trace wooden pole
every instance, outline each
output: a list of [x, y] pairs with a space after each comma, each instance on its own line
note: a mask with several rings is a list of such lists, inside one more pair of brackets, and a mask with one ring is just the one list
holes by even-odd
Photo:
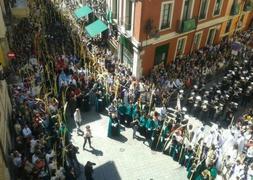
[[169, 142], [172, 135], [174, 135], [175, 132], [181, 128], [186, 127], [184, 126], [188, 126], [186, 125], [186, 124], [179, 127], [172, 132], [171, 133], [168, 138], [168, 139], [165, 144], [163, 150], [164, 152], [165, 148]]
[[149, 114], [151, 112], [152, 106], [151, 108], [153, 99], [154, 91], [154, 84], [153, 82], [151, 92], [151, 96], [149, 106]]
[[[162, 135], [162, 130], [161, 130], [158, 140], [157, 144], [156, 145], [156, 150], [160, 141], [160, 139]], [[168, 98], [172, 97], [170, 96], [177, 90], [174, 91], [170, 94]], [[164, 120], [162, 128], [163, 129], [165, 122], [165, 120]]]

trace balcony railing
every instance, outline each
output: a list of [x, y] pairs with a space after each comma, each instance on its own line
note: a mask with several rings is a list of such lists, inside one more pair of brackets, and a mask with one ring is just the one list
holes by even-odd
[[194, 18], [190, 19], [181, 21], [181, 24], [179, 21], [179, 26], [178, 31], [179, 33], [183, 33], [191, 31], [195, 29], [196, 29], [196, 19]]
[[230, 15], [234, 16], [232, 15], [237, 15], [239, 12], [240, 7], [238, 3], [234, 3], [231, 8], [231, 9]]

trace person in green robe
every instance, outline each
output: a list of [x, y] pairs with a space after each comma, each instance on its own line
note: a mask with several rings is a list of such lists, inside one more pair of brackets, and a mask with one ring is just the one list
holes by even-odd
[[125, 121], [126, 117], [125, 119], [126, 110], [126, 106], [123, 106], [125, 105], [121, 102], [119, 102], [117, 109], [117, 113], [120, 124], [125, 124]]
[[165, 151], [163, 152], [166, 154], [172, 157], [174, 153], [177, 141], [176, 142], [176, 137], [174, 136], [172, 136], [172, 138], [169, 143], [169, 148]]
[[210, 173], [211, 177], [212, 180], [213, 178], [213, 180], [217, 177], [218, 173], [218, 171], [216, 167], [214, 166], [216, 165], [213, 166], [208, 169]]
[[161, 130], [161, 128], [157, 127], [159, 128], [154, 129], [152, 136], [151, 148], [152, 150], [156, 150], [156, 148], [158, 145], [159, 138]]
[[190, 166], [187, 170], [187, 178], [191, 180], [192, 180], [197, 176], [194, 175], [197, 165], [197, 159], [195, 159], [192, 165], [193, 166]]
[[201, 174], [196, 177], [196, 180], [210, 180], [211, 179], [211, 175], [209, 170], [208, 172], [207, 168], [206, 170], [204, 170]]
[[111, 117], [109, 118], [108, 133], [108, 137], [115, 137], [120, 135], [120, 128], [118, 118], [117, 118], [115, 113], [112, 113]]
[[139, 122], [139, 127], [138, 132], [139, 130], [140, 135], [146, 137], [146, 125], [148, 118], [146, 114], [145, 114], [141, 116]]
[[179, 163], [183, 166], [187, 167], [191, 166], [191, 165], [193, 161], [193, 151], [192, 146], [187, 147], [185, 148], [184, 146], [184, 150], [182, 152], [181, 156], [179, 160]]
[[139, 121], [141, 114], [140, 109], [138, 105], [134, 105], [133, 109], [132, 118], [134, 120], [138, 120]]
[[166, 141], [165, 140], [168, 136], [169, 138], [169, 134], [171, 129], [169, 125], [169, 124], [163, 127], [162, 128], [161, 136], [159, 140], [159, 145], [158, 143], [157, 149], [158, 151], [162, 151], [164, 147]]
[[185, 144], [183, 144], [181, 149], [178, 161], [181, 166], [184, 166], [185, 160], [185, 154], [187, 151], [187, 147], [185, 147]]
[[198, 163], [198, 159], [195, 159], [193, 164], [192, 165], [188, 170], [187, 178], [191, 180], [195, 180], [200, 176], [202, 171], [203, 171], [203, 166], [204, 162], [203, 164], [204, 161]]
[[178, 161], [179, 159], [180, 153], [182, 148], [182, 144], [181, 143], [177, 141], [174, 151], [174, 153], [172, 155], [174, 161]]
[[132, 113], [133, 115], [133, 105], [131, 101], [126, 107], [126, 110], [125, 114], [127, 123], [126, 124], [127, 126], [131, 126], [130, 125], [133, 120], [132, 115], [133, 117]]
[[146, 140], [150, 140], [151, 137], [154, 129], [155, 128], [155, 124], [151, 116], [148, 116], [148, 119], [145, 126], [146, 128]]
[[101, 113], [103, 111], [104, 107], [104, 96], [102, 91], [97, 91], [95, 101], [95, 106], [96, 112]]

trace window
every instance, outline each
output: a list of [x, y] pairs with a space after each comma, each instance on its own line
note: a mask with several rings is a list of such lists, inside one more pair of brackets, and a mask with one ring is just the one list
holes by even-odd
[[233, 15], [231, 16], [236, 15], [239, 13], [239, 9], [240, 9], [238, 0], [233, 0], [233, 5], [232, 3], [230, 15]]
[[162, 63], [166, 64], [167, 63], [167, 59], [169, 44], [165, 44], [167, 45], [163, 45], [156, 48], [155, 55], [155, 65], [158, 65]]
[[196, 33], [193, 40], [192, 51], [194, 51], [198, 49], [199, 49], [200, 44], [202, 35], [202, 32], [197, 32], [199, 33]]
[[178, 56], [183, 55], [185, 49], [186, 41], [186, 37], [185, 37], [178, 39], [177, 45], [177, 49], [176, 54]]
[[253, 10], [253, 1], [251, 0], [246, 0], [244, 6], [243, 10], [245, 11], [249, 11]]
[[173, 1], [170, 1], [162, 3], [161, 13], [160, 20], [160, 27], [161, 31], [163, 29], [170, 28], [171, 26], [172, 15], [173, 7]]
[[131, 0], [127, 0], [126, 3], [126, 14], [125, 29], [127, 30], [131, 30], [132, 18], [132, 1]]
[[193, 0], [185, 0], [184, 3], [183, 15], [182, 20], [186, 20], [191, 18], [192, 8], [193, 4]]
[[226, 33], [228, 33], [229, 32], [232, 21], [232, 19], [228, 20], [230, 21], [227, 21], [225, 32]]
[[119, 0], [113, 0], [112, 3], [112, 13], [113, 19], [117, 19], [118, 15], [118, 2], [117, 1]]
[[201, 20], [205, 19], [208, 11], [208, 8], [209, 0], [201, 0], [201, 3], [199, 15], [199, 20]]
[[206, 44], [207, 45], [212, 45], [216, 34], [216, 28], [213, 28], [209, 30], [208, 38]]
[[242, 28], [243, 26], [244, 15], [242, 15], [239, 20], [238, 25], [238, 29]]
[[213, 15], [216, 16], [220, 15], [221, 10], [222, 6], [222, 0], [216, 0], [215, 3]]

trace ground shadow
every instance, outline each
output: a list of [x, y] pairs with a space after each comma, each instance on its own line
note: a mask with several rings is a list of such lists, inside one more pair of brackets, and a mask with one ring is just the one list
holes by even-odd
[[124, 143], [128, 140], [126, 137], [121, 134], [119, 136], [115, 137], [110, 137], [111, 139]]
[[85, 148], [84, 150], [89, 152], [97, 156], [103, 156], [103, 151], [96, 149], [93, 147], [91, 147], [91, 150]]
[[[82, 121], [80, 125], [81, 126], [89, 123], [95, 121], [100, 120], [101, 118], [100, 114], [94, 111], [96, 110], [92, 109], [90, 111], [86, 112], [81, 112]], [[66, 112], [66, 124], [68, 128], [68, 129], [71, 133], [73, 130], [73, 129], [77, 128], [75, 123], [74, 121], [73, 114], [72, 114], [70, 109], [68, 105]], [[88, 117], [90, 118], [87, 118]]]
[[[94, 171], [93, 176], [94, 180], [120, 180], [122, 179], [119, 174], [119, 173], [115, 164], [113, 161], [108, 161], [106, 163], [96, 167], [96, 165], [93, 166]], [[77, 180], [86, 180], [84, 173], [84, 165], [80, 165], [80, 174], [79, 172]], [[95, 163], [97, 162], [92, 162]]]
[[106, 163], [94, 168], [94, 179], [99, 180], [109, 180], [107, 179], [114, 180], [121, 180], [122, 178], [120, 176], [116, 166], [114, 162], [112, 161], [108, 161], [110, 162], [106, 162]]
[[145, 141], [146, 140], [145, 137], [141, 137], [136, 135], [135, 139], [139, 141]]
[[120, 125], [120, 131], [125, 131], [126, 129], [126, 127], [122, 125]]

